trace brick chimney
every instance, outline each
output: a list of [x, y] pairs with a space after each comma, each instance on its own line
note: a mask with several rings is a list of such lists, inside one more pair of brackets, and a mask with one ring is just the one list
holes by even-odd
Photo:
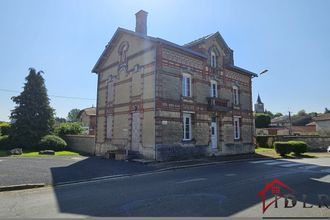
[[141, 10], [135, 14], [136, 16], [136, 23], [135, 32], [140, 33], [144, 35], [147, 35], [147, 17], [148, 13], [146, 11], [142, 10]]

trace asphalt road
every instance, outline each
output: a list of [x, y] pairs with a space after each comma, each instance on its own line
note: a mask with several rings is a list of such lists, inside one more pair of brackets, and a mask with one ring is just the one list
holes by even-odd
[[[274, 217], [330, 217], [330, 210], [324, 206], [330, 206], [330, 201], [324, 201], [324, 196], [321, 208], [318, 207], [318, 194], [330, 195], [330, 160], [326, 159], [319, 159], [289, 160], [240, 162], [184, 169], [106, 180], [67, 185], [60, 187], [8, 192], [0, 192], [0, 217], [70, 217], [93, 216], [99, 217], [114, 216], [225, 216], [248, 217], [259, 217], [263, 216]], [[264, 188], [266, 184], [277, 178], [293, 190], [298, 202], [294, 208], [284, 208], [284, 199], [278, 200], [278, 209], [271, 205], [263, 215], [261, 198], [256, 195]], [[305, 194], [306, 206], [313, 208], [303, 208], [303, 194]], [[270, 202], [272, 198], [269, 193], [267, 202]], [[281, 190], [286, 191], [282, 186]]]

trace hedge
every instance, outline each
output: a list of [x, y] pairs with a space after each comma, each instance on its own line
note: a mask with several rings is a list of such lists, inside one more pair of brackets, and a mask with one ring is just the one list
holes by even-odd
[[61, 151], [65, 150], [65, 148], [67, 145], [67, 143], [61, 138], [55, 135], [46, 135], [40, 140], [39, 145], [39, 150], [48, 150]]
[[5, 136], [0, 136], [0, 150], [8, 150], [13, 146], [11, 146], [12, 144], [9, 136], [7, 135], [3, 135]]
[[81, 127], [80, 123], [76, 122], [68, 122], [66, 123], [61, 123], [55, 130], [55, 132], [59, 137], [64, 138], [65, 138], [65, 135], [72, 134], [70, 135], [74, 135], [81, 134], [83, 132], [83, 128]]
[[307, 145], [305, 142], [301, 141], [290, 141], [286, 142], [274, 142], [274, 147], [277, 153], [281, 155], [282, 156], [284, 156], [293, 152], [294, 154], [298, 156], [307, 151]]
[[10, 130], [11, 126], [11, 124], [6, 122], [0, 122], [0, 135], [9, 135]]

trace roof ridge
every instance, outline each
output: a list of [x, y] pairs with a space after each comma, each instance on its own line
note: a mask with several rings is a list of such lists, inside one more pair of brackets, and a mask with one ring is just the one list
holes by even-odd
[[217, 33], [215, 32], [216, 33], [212, 33], [199, 38], [183, 45], [181, 45], [185, 47], [190, 46], [196, 44], [202, 41], [203, 40], [207, 39]]

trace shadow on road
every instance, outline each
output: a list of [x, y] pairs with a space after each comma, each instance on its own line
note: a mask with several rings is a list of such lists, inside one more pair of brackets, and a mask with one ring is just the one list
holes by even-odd
[[[257, 195], [264, 187], [274, 179], [278, 178], [294, 190], [298, 201], [303, 202], [302, 194], [307, 194], [306, 203], [319, 206], [318, 194], [326, 194], [330, 196], [329, 183], [321, 180], [329, 174], [320, 172], [293, 172], [291, 167], [270, 169], [261, 164], [253, 164], [246, 162], [237, 162], [237, 163], [215, 166], [202, 167], [191, 169], [183, 169], [144, 176], [133, 177], [100, 182], [91, 182], [86, 184], [71, 185], [53, 188], [58, 202], [59, 212], [98, 217], [121, 216], [139, 216], [143, 217], [162, 216], [230, 216], [254, 206], [262, 201]], [[132, 173], [137, 172], [150, 171], [155, 168], [143, 165], [117, 161], [102, 160], [95, 158], [91, 158], [77, 162], [67, 167], [51, 168], [54, 184], [70, 180], [67, 175], [75, 173], [73, 180], [79, 176], [92, 178], [120, 174], [125, 170], [131, 170]], [[238, 176], [231, 180], [229, 176], [223, 176], [232, 167], [239, 171]], [[183, 181], [179, 184], [175, 180], [189, 177], [192, 181]], [[240, 175], [250, 173], [248, 178], [240, 180]], [[266, 196], [267, 200], [272, 197], [272, 190]], [[211, 176], [205, 181], [199, 176], [207, 176]], [[256, 213], [256, 217], [263, 211], [260, 205], [260, 213]], [[291, 173], [286, 171], [291, 169]]]

